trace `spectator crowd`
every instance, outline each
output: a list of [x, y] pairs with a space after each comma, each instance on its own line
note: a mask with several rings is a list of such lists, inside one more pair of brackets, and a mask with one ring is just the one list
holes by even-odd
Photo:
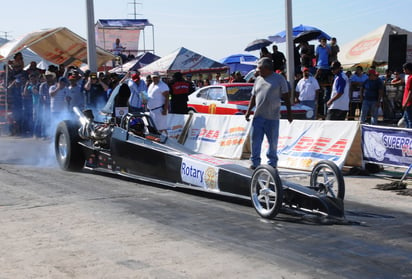
[[[374, 64], [366, 72], [361, 66], [357, 66], [355, 72], [349, 71], [344, 73], [341, 65], [338, 60], [339, 47], [336, 38], [332, 38], [328, 44], [326, 38], [320, 38], [319, 43], [316, 47], [305, 42], [300, 43], [296, 45], [294, 55], [295, 67], [294, 90], [295, 88], [294, 103], [299, 103], [311, 107], [315, 112], [314, 119], [320, 118], [330, 120], [353, 120], [357, 119], [363, 124], [377, 125], [379, 117], [390, 124], [405, 119], [407, 127], [411, 127], [412, 117], [409, 112], [411, 108], [410, 79], [405, 77], [409, 74], [410, 63], [405, 63], [401, 69], [386, 69], [384, 74], [379, 74]], [[272, 59], [274, 71], [284, 75], [286, 64], [286, 59], [284, 54], [278, 51], [277, 45], [272, 45], [272, 53], [265, 47], [261, 47], [260, 58], [266, 57]]]
[[[17, 136], [42, 138], [47, 139], [51, 137], [54, 125], [72, 111], [74, 106], [84, 109], [91, 109], [97, 113], [106, 103], [115, 87], [120, 83], [127, 84], [131, 92], [129, 107], [131, 112], [148, 112], [155, 118], [161, 118], [170, 113], [187, 113], [188, 96], [198, 88], [209, 85], [231, 82], [252, 82], [259, 74], [258, 70], [246, 81], [240, 72], [235, 72], [228, 76], [217, 73], [184, 74], [176, 72], [171, 79], [161, 78], [158, 73], [146, 76], [144, 80], [138, 71], [130, 72], [125, 75], [98, 73], [88, 71], [84, 72], [74, 66], [52, 65], [46, 70], [38, 69], [35, 62], [31, 62], [29, 67], [25, 69], [22, 54], [18, 52], [9, 63], [7, 83], [4, 71], [0, 82], [8, 87], [8, 105], [11, 112], [10, 133]], [[339, 48], [334, 37], [328, 45], [323, 37], [315, 48], [306, 42], [299, 44], [295, 50], [295, 84], [289, 84], [289, 89], [294, 85], [295, 92], [294, 103], [300, 103], [310, 107], [316, 112], [313, 119], [344, 120], [352, 120], [356, 118], [362, 123], [378, 124], [378, 116], [382, 114], [384, 119], [394, 119], [405, 118], [407, 127], [411, 128], [412, 118], [410, 88], [410, 79], [405, 80], [402, 70], [407, 74], [412, 71], [410, 63], [406, 63], [403, 68], [393, 72], [387, 69], [383, 76], [377, 72], [376, 67], [372, 67], [366, 71], [359, 65], [353, 73], [348, 70], [345, 74], [337, 58]], [[285, 75], [286, 57], [274, 44], [270, 53], [266, 47], [261, 48], [260, 58], [270, 58], [273, 64], [273, 69], [276, 73]]]

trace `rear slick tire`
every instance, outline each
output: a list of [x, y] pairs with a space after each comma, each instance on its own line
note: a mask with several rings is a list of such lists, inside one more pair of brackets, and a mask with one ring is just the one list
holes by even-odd
[[77, 125], [71, 121], [66, 120], [59, 123], [56, 130], [55, 137], [55, 153], [57, 161], [61, 169], [68, 171], [79, 171], [83, 168], [85, 160], [81, 147], [78, 142], [80, 138], [78, 134], [78, 125]]

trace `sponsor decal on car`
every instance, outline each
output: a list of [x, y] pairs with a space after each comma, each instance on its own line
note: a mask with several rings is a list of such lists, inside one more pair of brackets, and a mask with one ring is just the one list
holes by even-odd
[[201, 187], [205, 189], [214, 190], [218, 190], [218, 168], [196, 160], [186, 157], [182, 159], [181, 168], [181, 177], [182, 181], [188, 183], [192, 185]]

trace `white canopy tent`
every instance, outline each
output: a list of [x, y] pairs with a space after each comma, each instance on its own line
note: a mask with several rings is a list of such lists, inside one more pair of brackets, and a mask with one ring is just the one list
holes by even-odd
[[[48, 29], [30, 33], [25, 35], [19, 39], [10, 41], [0, 47], [0, 61], [6, 60], [24, 49], [29, 48], [45, 60], [57, 65], [62, 64], [79, 66], [83, 63], [87, 63], [87, 44], [86, 40], [65, 27], [60, 27], [58, 28]], [[102, 65], [108, 61], [114, 59], [114, 55], [100, 48], [96, 48], [97, 58], [97, 64]]]
[[372, 65], [379, 65], [388, 63], [389, 49], [389, 35], [407, 35], [407, 60], [410, 60], [410, 56], [412, 52], [412, 33], [395, 25], [387, 24], [353, 41], [348, 43], [341, 47], [341, 51], [338, 55], [338, 59], [341, 63], [343, 67], [347, 68], [358, 65], [365, 67], [369, 67]]
[[227, 71], [229, 67], [225, 65], [183, 47], [181, 47], [173, 52], [161, 58], [146, 66], [139, 69], [142, 75], [148, 75], [158, 71], [163, 76], [171, 75], [176, 72], [189, 73], [216, 72], [220, 72]]

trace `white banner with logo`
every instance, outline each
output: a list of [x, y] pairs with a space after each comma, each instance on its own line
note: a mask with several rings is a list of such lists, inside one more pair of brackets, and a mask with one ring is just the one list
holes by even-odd
[[[305, 170], [311, 170], [318, 161], [325, 160], [333, 161], [339, 168], [343, 167], [355, 137], [360, 128], [358, 122], [352, 121], [328, 121], [294, 120], [291, 124], [286, 120], [280, 120], [278, 151], [278, 166], [281, 167]], [[186, 138], [184, 146], [194, 151], [216, 157], [231, 159], [240, 159], [250, 131], [252, 121], [246, 122], [243, 115], [223, 115], [193, 114], [190, 125], [184, 126], [188, 119], [188, 115], [169, 114], [168, 119], [168, 136], [177, 139], [181, 133], [186, 133]], [[265, 136], [263, 141], [261, 155], [262, 163], [266, 165], [268, 144]]]
[[246, 121], [243, 115], [220, 115], [194, 114], [191, 125], [188, 130], [187, 137], [184, 145], [192, 150], [212, 156], [233, 159], [240, 159], [241, 157], [244, 144], [250, 129], [250, 122]]
[[[359, 128], [359, 123], [354, 121], [326, 121], [296, 120], [289, 124], [287, 120], [281, 120], [280, 123], [278, 149], [278, 166], [288, 168], [308, 170], [310, 171], [316, 163], [322, 160], [328, 160], [332, 161], [340, 168], [342, 168], [355, 136]], [[268, 147], [266, 136], [263, 143], [261, 155], [262, 163], [266, 163], [267, 159], [266, 154]]]
[[192, 185], [201, 187], [205, 189], [214, 190], [218, 191], [218, 168], [205, 162], [194, 159], [190, 157], [182, 157], [181, 173], [181, 177], [182, 181]]

